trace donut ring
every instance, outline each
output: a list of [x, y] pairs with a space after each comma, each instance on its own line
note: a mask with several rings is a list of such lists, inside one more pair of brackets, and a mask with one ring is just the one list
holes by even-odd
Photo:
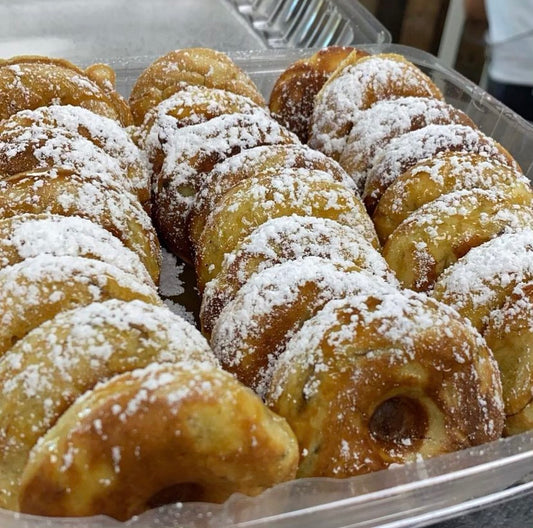
[[503, 425], [503, 409], [498, 367], [485, 342], [469, 323], [447, 307], [414, 292], [396, 290], [384, 293], [372, 292], [331, 301], [314, 317], [307, 321], [288, 343], [276, 366], [266, 401], [270, 408], [286, 418], [298, 438], [301, 456], [297, 477], [323, 476], [341, 478], [383, 469], [394, 463], [403, 463], [450, 452], [499, 438]]
[[[268, 410], [258, 397], [227, 373], [209, 364], [190, 361], [176, 364], [156, 365], [114, 377], [89, 392], [70, 407], [33, 450], [23, 475], [20, 498], [20, 510], [27, 513], [67, 517], [101, 514], [124, 520], [162, 503], [184, 500], [222, 502], [235, 492], [255, 495], [277, 483], [293, 478], [297, 466], [298, 448], [292, 432], [285, 422]], [[131, 405], [131, 400], [140, 402], [136, 407]], [[68, 463], [63, 462], [69, 454]]]
[[66, 60], [39, 56], [18, 56], [0, 62], [0, 119], [4, 119], [21, 110], [32, 109], [53, 104], [80, 106], [97, 114], [116, 120], [124, 126], [130, 126], [133, 122], [131, 112], [127, 103], [114, 89], [114, 72], [109, 66], [100, 64], [91, 66], [85, 71]]
[[27, 258], [32, 258], [44, 254], [55, 256], [64, 256], [81, 257], [98, 260], [115, 266], [124, 272], [135, 276], [139, 281], [155, 288], [153, 281], [138, 255], [128, 248], [116, 237], [94, 222], [75, 216], [70, 217], [50, 214], [22, 214], [0, 219], [0, 268], [16, 264]]
[[395, 137], [424, 127], [430, 124], [460, 124], [476, 128], [475, 124], [465, 113], [442, 100], [422, 97], [402, 97], [391, 100], [387, 99], [379, 101], [366, 110], [362, 111], [346, 139], [346, 144], [339, 158], [339, 163], [354, 180], [360, 193], [362, 193], [367, 176], [372, 166], [374, 155]]
[[189, 226], [189, 235], [193, 244], [197, 246], [209, 214], [213, 211], [224, 194], [243, 180], [265, 174], [273, 174], [284, 169], [296, 168], [315, 169], [324, 171], [333, 176], [335, 180], [355, 190], [353, 183], [339, 164], [327, 156], [304, 145], [288, 143], [277, 145], [267, 145], [247, 149], [217, 164], [205, 177], [192, 210]]
[[189, 126], [176, 130], [170, 141], [171, 145], [159, 174], [155, 175], [153, 186], [153, 218], [159, 233], [169, 250], [186, 261], [192, 262], [192, 253], [188, 236], [189, 217], [204, 178], [215, 164], [242, 150], [260, 145], [292, 143], [298, 141], [296, 137], [277, 123], [262, 109], [258, 108], [251, 114], [234, 113], [216, 117], [204, 123]]
[[277, 78], [270, 94], [269, 107], [273, 117], [290, 130], [296, 134], [303, 143], [307, 143], [309, 131], [309, 124], [313, 110], [315, 97], [329, 77], [337, 68], [340, 62], [346, 58], [352, 52], [361, 57], [369, 55], [364, 50], [356, 50], [352, 47], [336, 46], [330, 46], [316, 52], [309, 57], [298, 60], [293, 63]]
[[0, 357], [21, 338], [38, 325], [60, 313], [76, 307], [111, 298], [126, 300], [140, 299], [153, 304], [162, 304], [155, 289], [137, 281], [133, 276], [124, 273], [116, 267], [96, 260], [79, 257], [55, 257], [47, 255], [41, 255], [0, 270]]
[[512, 293], [502, 307], [493, 311], [490, 315], [484, 333], [485, 340], [492, 351], [498, 363], [501, 377], [506, 418], [505, 422], [504, 435], [509, 436], [533, 429], [533, 402], [531, 396], [533, 385], [533, 356], [531, 344], [533, 340], [533, 281], [522, 286], [519, 292]]
[[490, 189], [494, 187], [503, 189], [505, 185], [514, 186], [517, 182], [522, 185], [529, 185], [529, 181], [520, 171], [499, 162], [495, 159], [473, 153], [455, 152], [440, 152], [437, 156], [421, 161], [398, 177], [384, 192], [373, 214], [372, 218], [381, 243], [384, 244], [393, 231], [412, 213], [425, 204], [434, 200], [445, 194], [462, 189]]
[[137, 196], [142, 203], [148, 202], [150, 195], [150, 174], [148, 161], [145, 155], [133, 142], [129, 134], [116, 121], [93, 113], [83, 108], [69, 105], [52, 105], [32, 110], [25, 110], [11, 116], [0, 124], [0, 170], [7, 174], [14, 174], [41, 167], [62, 166], [92, 173], [96, 172], [122, 185]]
[[345, 266], [358, 266], [393, 284], [397, 283], [396, 279], [379, 252], [356, 231], [333, 220], [293, 215], [271, 219], [260, 225], [241, 242], [232, 253], [226, 254], [219, 274], [207, 284], [203, 293], [200, 314], [200, 320], [203, 334], [209, 337], [222, 309], [235, 297], [239, 289], [255, 274], [276, 264], [309, 256], [321, 257]]
[[248, 98], [223, 90], [202, 86], [190, 85], [164, 100], [146, 114], [145, 118], [136, 135], [136, 141], [146, 151], [151, 162], [155, 175], [160, 171], [169, 147], [169, 142], [178, 129], [186, 126], [197, 125], [219, 116], [232, 113], [252, 114], [261, 108]]
[[441, 152], [446, 151], [454, 151], [475, 153], [496, 160], [517, 170], [521, 169], [504, 147], [480, 131], [467, 126], [455, 124], [444, 125], [430, 124], [424, 128], [403, 134], [391, 140], [376, 156], [365, 183], [363, 199], [368, 211], [372, 215], [384, 191], [402, 174], [422, 160], [431, 158]]
[[221, 312], [214, 326], [210, 342], [213, 350], [225, 370], [231, 372], [242, 382], [260, 395], [264, 395], [269, 383], [272, 369], [290, 337], [329, 300], [364, 291], [387, 291], [397, 288], [354, 264], [343, 266], [320, 257], [305, 257], [273, 266], [253, 275]]
[[66, 216], [80, 216], [98, 224], [121, 240], [126, 247], [137, 253], [155, 283], [158, 285], [161, 262], [161, 253], [157, 236], [150, 219], [138, 201], [128, 193], [122, 193], [98, 180], [94, 177], [87, 179], [73, 171], [64, 169], [39, 169], [11, 176], [0, 180], [0, 216], [4, 218], [25, 213], [48, 213]]
[[145, 114], [152, 108], [187, 85], [200, 85], [224, 90], [248, 97], [256, 104], [265, 107], [266, 103], [255, 85], [246, 73], [241, 69], [224, 53], [206, 48], [186, 48], [172, 51], [157, 59], [144, 70], [137, 79], [131, 91], [129, 101], [135, 124], [139, 126], [143, 122]]
[[389, 237], [383, 248], [383, 256], [403, 286], [418, 291], [429, 291], [442, 272], [473, 248], [507, 231], [514, 231], [533, 227], [533, 192], [528, 184], [521, 183], [511, 187], [500, 189], [494, 187], [490, 190], [478, 189], [457, 190], [421, 207], [405, 220]]
[[232, 252], [242, 239], [267, 220], [281, 216], [288, 216], [292, 214], [329, 218], [354, 229], [375, 247], [378, 247], [377, 237], [372, 223], [359, 199], [354, 192], [338, 182], [331, 176], [323, 171], [303, 169], [285, 169], [279, 172], [245, 180], [228, 191], [215, 209], [209, 216], [195, 252], [195, 266], [200, 292], [210, 280], [217, 276], [220, 271], [225, 254]]
[[399, 54], [378, 54], [362, 57], [356, 56], [349, 55], [330, 77], [316, 96], [311, 122], [309, 145], [338, 160], [344, 148], [348, 136], [353, 125], [358, 119], [360, 111], [367, 109], [379, 100], [410, 96], [444, 99], [442, 94], [435, 84], [419, 68]]
[[60, 314], [30, 332], [5, 354], [0, 362], [1, 397], [0, 402], [0, 504], [2, 508], [17, 509], [19, 480], [31, 449], [74, 401], [98, 382], [120, 373], [146, 367], [152, 362], [209, 361], [214, 365], [218, 364], [206, 341], [194, 327], [165, 308], [140, 301], [126, 301], [112, 299], [102, 303], [98, 302]]

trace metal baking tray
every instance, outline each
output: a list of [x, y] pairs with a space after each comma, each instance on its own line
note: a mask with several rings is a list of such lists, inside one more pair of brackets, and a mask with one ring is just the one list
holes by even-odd
[[[270, 0], [191, 0], [142, 2], [138, 1], [26, 0], [0, 3], [0, 56], [24, 53], [45, 54], [71, 59], [82, 65], [104, 59], [116, 69], [118, 89], [126, 96], [139, 73], [156, 57], [174, 48], [202, 45], [225, 51], [250, 74], [266, 97], [280, 72], [297, 59], [312, 53], [313, 49], [295, 49], [301, 45], [353, 44], [372, 52], [394, 52], [403, 54], [430, 75], [443, 91], [448, 101], [469, 114], [483, 131], [501, 142], [515, 157], [529, 177], [533, 177], [533, 127], [458, 73], [445, 67], [433, 56], [415, 49], [390, 44], [390, 35], [360, 7], [351, 12], [345, 10], [348, 4], [359, 6], [356, 2], [333, 0], [329, 2], [286, 2]], [[533, 431], [458, 452], [349, 479], [304, 479], [281, 484], [254, 498], [235, 495], [222, 505], [196, 503], [169, 505], [148, 512], [123, 524], [103, 516], [80, 519], [51, 519], [0, 511], [0, 527], [5, 528], [111, 528], [115, 527], [254, 528], [273, 526], [280, 528], [393, 528], [430, 526], [439, 521], [463, 516], [490, 506], [533, 494]], [[348, 17], [353, 33], [339, 32], [336, 37], [348, 39], [338, 42], [291, 40], [296, 30], [275, 33], [273, 22], [285, 20], [279, 13], [288, 15], [290, 6], [334, 6], [325, 8]], [[355, 13], [362, 13], [364, 22], [350, 19]], [[287, 23], [295, 20], [293, 16], [285, 16]], [[361, 28], [370, 28], [370, 33], [364, 33]]]

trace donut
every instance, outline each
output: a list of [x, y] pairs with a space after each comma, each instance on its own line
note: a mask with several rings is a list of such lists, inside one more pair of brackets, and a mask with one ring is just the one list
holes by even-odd
[[187, 85], [200, 85], [224, 90], [248, 97], [257, 104], [264, 107], [266, 102], [249, 76], [240, 68], [225, 54], [220, 51], [199, 47], [171, 51], [152, 62], [138, 77], [130, 93], [129, 102], [135, 124], [142, 124], [145, 114], [152, 108]]
[[192, 253], [188, 236], [188, 225], [190, 213], [204, 177], [216, 163], [247, 148], [263, 145], [296, 142], [297, 138], [272, 119], [266, 111], [259, 108], [252, 114], [244, 114], [240, 113], [221, 115], [201, 124], [188, 126], [177, 130], [172, 136], [169, 149], [160, 173], [156, 175], [153, 185], [153, 209], [152, 216], [161, 238], [169, 250], [186, 261], [192, 262]]
[[[9, 117], [0, 125], [0, 170], [5, 173], [12, 174], [44, 166], [63, 166], [106, 174], [111, 173], [110, 178], [118, 181], [137, 196], [142, 203], [147, 202], [150, 197], [150, 173], [148, 161], [145, 154], [134, 143], [127, 131], [114, 120], [96, 114], [83, 108], [70, 105], [53, 105], [32, 110], [23, 110]], [[94, 143], [95, 150], [88, 142]]]
[[528, 185], [529, 181], [522, 173], [515, 168], [505, 165], [493, 158], [474, 153], [444, 151], [433, 157], [421, 161], [399, 176], [383, 193], [373, 213], [372, 218], [381, 243], [384, 244], [392, 232], [412, 213], [423, 205], [432, 201], [447, 193], [463, 189], [490, 189], [495, 186], [501, 188], [506, 185], [513, 186], [518, 181], [522, 185]]
[[353, 183], [339, 164], [327, 156], [304, 145], [293, 143], [274, 145], [266, 145], [247, 149], [216, 164], [203, 180], [191, 213], [189, 224], [189, 236], [192, 243], [197, 245], [209, 214], [216, 206], [224, 194], [233, 187], [245, 179], [258, 176], [262, 174], [273, 174], [284, 169], [296, 168], [315, 169], [321, 170], [330, 174], [339, 182], [355, 190]]
[[84, 71], [67, 60], [40, 56], [18, 56], [10, 59], [1, 59], [0, 64], [0, 119], [4, 119], [21, 110], [32, 109], [53, 104], [80, 106], [100, 115], [116, 120], [123, 126], [132, 125], [132, 116], [128, 104], [114, 89], [114, 72], [108, 65], [92, 65]]
[[253, 392], [240, 384], [229, 374], [207, 363], [188, 361], [175, 364], [153, 365], [113, 377], [86, 393], [71, 406], [33, 449], [23, 473], [20, 494], [20, 511], [31, 514], [69, 517], [102, 514], [125, 520], [148, 509], [168, 502], [185, 501], [223, 502], [233, 493], [256, 495], [271, 486], [294, 477], [298, 459], [298, 448], [292, 432], [285, 422], [270, 411]]
[[329, 300], [362, 291], [391, 290], [397, 288], [355, 264], [342, 265], [323, 258], [311, 256], [285, 262], [268, 268], [252, 276], [238, 291], [233, 300], [228, 303], [221, 312], [214, 326], [210, 341], [213, 351], [225, 369], [235, 375], [239, 380], [262, 396], [268, 386], [272, 371], [289, 338], [293, 334]]
[[273, 117], [290, 130], [296, 134], [303, 143], [307, 143], [309, 131], [309, 124], [314, 105], [315, 97], [329, 77], [337, 68], [340, 62], [346, 58], [352, 52], [360, 58], [369, 54], [362, 50], [356, 50], [352, 47], [346, 46], [329, 46], [318, 51], [310, 56], [298, 60], [289, 65], [277, 78], [271, 91], [269, 101], [269, 107]]
[[491, 352], [478, 332], [453, 310], [424, 295], [406, 290], [390, 290], [386, 292], [369, 291], [329, 302], [291, 338], [275, 366], [266, 400], [268, 407], [287, 419], [298, 439], [301, 454], [297, 477], [325, 477], [344, 478], [386, 468], [392, 465], [434, 456], [495, 440], [500, 437], [503, 426], [503, 406], [498, 367]]
[[363, 194], [363, 199], [368, 211], [372, 215], [384, 191], [403, 173], [422, 160], [431, 158], [441, 152], [446, 151], [452, 151], [476, 153], [491, 159], [494, 159], [519, 171], [521, 169], [506, 149], [493, 139], [481, 132], [468, 126], [457, 124], [431, 124], [420, 129], [403, 134], [393, 139], [375, 156], [372, 167], [367, 177]]
[[358, 118], [346, 139], [346, 144], [339, 158], [339, 163], [354, 180], [360, 192], [363, 192], [366, 179], [376, 153], [393, 139], [405, 133], [420, 129], [430, 124], [449, 124], [456, 123], [476, 128], [475, 124], [465, 113], [442, 100], [424, 97], [400, 97], [395, 99], [387, 99], [379, 101], [359, 114]]
[[31, 449], [74, 401], [86, 391], [93, 388], [98, 382], [117, 374], [145, 367], [154, 362], [175, 363], [186, 360], [204, 361], [218, 364], [206, 341], [194, 327], [163, 307], [136, 300], [128, 302], [111, 298], [101, 303], [97, 302], [59, 314], [30, 332], [16, 343], [0, 360], [1, 397], [0, 402], [0, 507], [18, 510], [18, 485]]
[[135, 140], [146, 152], [152, 164], [153, 172], [157, 174], [161, 169], [165, 157], [172, 143], [170, 141], [176, 130], [186, 126], [197, 125], [225, 114], [235, 113], [252, 114], [261, 108], [247, 97], [238, 95], [228, 91], [204, 86], [190, 85], [185, 87], [160, 103], [146, 114], [145, 119], [135, 135]]
[[358, 120], [360, 111], [367, 109], [379, 100], [410, 96], [443, 99], [441, 92], [429, 77], [416, 66], [401, 55], [384, 53], [361, 57], [356, 52], [355, 59], [350, 54], [329, 78], [315, 97], [315, 103], [311, 119], [309, 141], [310, 146], [338, 160], [351, 129]]
[[[54, 106], [51, 111], [46, 108], [17, 113], [0, 123], [0, 170], [2, 174], [12, 175], [39, 168], [49, 168], [60, 167], [77, 171], [86, 177], [97, 177], [109, 184], [134, 194], [143, 203], [150, 199], [149, 176], [148, 168], [138, 149], [120, 126], [109, 120], [85, 110], [66, 107]], [[98, 130], [107, 127], [111, 122], [115, 126], [108, 129], [108, 146], [104, 148], [99, 146], [104, 141], [101, 131], [98, 139]], [[128, 170], [129, 163], [132, 163], [132, 170]], [[86, 130], [83, 135], [77, 130]], [[91, 128], [94, 132], [94, 140], [91, 133]]]
[[125, 300], [139, 299], [154, 304], [161, 304], [156, 290], [136, 280], [132, 275], [124, 273], [116, 267], [96, 260], [80, 257], [40, 255], [0, 270], [0, 357], [31, 330], [58, 313], [94, 302], [114, 298]]
[[230, 189], [209, 216], [195, 252], [195, 266], [200, 292], [206, 284], [219, 273], [225, 254], [232, 252], [236, 245], [256, 227], [272, 218], [294, 214], [332, 219], [351, 227], [374, 246], [378, 247], [377, 237], [372, 223], [359, 199], [353, 191], [335, 180], [332, 176], [323, 171], [303, 169], [285, 169], [279, 172], [247, 179]]
[[533, 227], [533, 191], [530, 186], [521, 184], [501, 190], [494, 186], [491, 190], [479, 189], [468, 189], [451, 192], [421, 207], [408, 217], [389, 237], [383, 248], [383, 256], [403, 286], [418, 291], [427, 291], [431, 289], [442, 272], [473, 248], [507, 231], [514, 231]]
[[121, 240], [125, 246], [137, 253], [156, 284], [158, 283], [161, 263], [161, 254], [157, 235], [149, 217], [138, 201], [128, 193], [122, 193], [95, 178], [85, 178], [71, 170], [55, 169], [39, 169], [11, 176], [0, 180], [0, 217], [8, 217], [25, 213], [48, 213], [66, 216], [79, 216], [97, 223]]
[[525, 229], [514, 233], [504, 233], [470, 250], [467, 254], [445, 270], [436, 282], [431, 295], [436, 299], [452, 307], [465, 317], [483, 334], [491, 312], [503, 306], [509, 296], [515, 293], [520, 294], [521, 287], [533, 280], [533, 230]]
[[533, 335], [533, 282], [527, 282], [517, 291], [511, 294], [501, 307], [496, 309], [490, 313], [484, 332], [484, 337], [498, 364], [501, 376], [503, 396], [505, 407], [505, 419], [504, 436], [509, 436], [533, 429], [533, 401], [531, 397], [533, 386], [533, 355], [532, 351]]
[[138, 255], [128, 248], [116, 237], [97, 224], [86, 219], [74, 216], [70, 217], [50, 214], [22, 214], [0, 219], [0, 267], [10, 266], [26, 259], [45, 254], [56, 256], [66, 256], [90, 258], [114, 265], [124, 272], [133, 275], [140, 281], [155, 288], [153, 281]]
[[203, 292], [199, 318], [203, 334], [209, 338], [214, 325], [221, 311], [236, 295], [239, 289], [254, 275], [271, 266], [290, 260], [296, 260], [308, 256], [321, 257], [346, 266], [358, 266], [367, 270], [393, 284], [397, 281], [380, 253], [355, 230], [330, 219], [292, 215], [271, 219], [260, 225], [239, 243], [233, 252], [226, 254], [219, 274], [207, 284]]

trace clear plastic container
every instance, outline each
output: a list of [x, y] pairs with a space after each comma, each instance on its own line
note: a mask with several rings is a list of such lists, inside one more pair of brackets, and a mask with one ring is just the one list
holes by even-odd
[[[74, 519], [50, 519], [0, 511], [0, 527], [5, 528], [111, 528], [115, 527], [246, 528], [274, 527], [281, 528], [371, 528], [422, 527], [501, 503], [503, 509], [510, 499], [533, 496], [533, 431], [526, 433], [462, 451], [349, 479], [304, 479], [279, 485], [254, 498], [235, 495], [222, 505], [190, 504], [169, 505], [146, 513], [124, 524], [105, 517]], [[290, 49], [304, 41], [288, 41], [285, 49], [271, 49], [278, 41], [269, 41], [258, 18], [248, 19], [250, 5], [265, 15], [272, 5], [288, 7], [288, 3], [265, 0], [223, 2], [182, 0], [174, 2], [159, 0], [142, 4], [136, 1], [92, 2], [61, 0], [28, 0], [15, 3], [4, 2], [0, 7], [1, 23], [0, 54], [6, 56], [22, 53], [40, 53], [64, 57], [85, 64], [104, 59], [116, 69], [118, 89], [126, 96], [141, 70], [159, 55], [173, 48], [195, 45], [204, 45], [227, 51], [252, 77], [267, 98], [274, 81], [284, 68], [297, 59], [312, 53], [312, 49]], [[370, 44], [350, 42], [372, 52], [388, 51], [402, 53], [429, 74], [442, 89], [448, 101], [469, 114], [484, 132], [501, 142], [514, 156], [528, 175], [533, 178], [533, 127], [459, 74], [443, 66], [431, 55], [414, 49], [380, 42], [382, 33], [377, 31]], [[214, 30], [231, 21], [239, 28], [230, 44]], [[179, 22], [187, 31], [183, 35], [176, 29], [175, 39], [167, 38], [174, 28], [171, 14], [177, 11], [183, 15]], [[332, 0], [321, 4], [333, 5], [342, 13], [348, 2]], [[110, 20], [122, 13], [126, 18], [145, 16], [145, 21]], [[81, 12], [88, 18], [96, 16], [89, 25], [78, 20]], [[195, 10], [202, 11], [203, 21], [198, 18]], [[207, 19], [218, 21], [215, 29]], [[195, 30], [202, 27], [203, 35], [196, 35]], [[59, 9], [62, 13], [59, 19], [53, 13]], [[95, 25], [95, 20], [102, 20], [102, 26]], [[368, 27], [377, 27], [367, 19]], [[236, 51], [248, 48], [258, 51]], [[208, 3], [208, 17], [204, 11]]]

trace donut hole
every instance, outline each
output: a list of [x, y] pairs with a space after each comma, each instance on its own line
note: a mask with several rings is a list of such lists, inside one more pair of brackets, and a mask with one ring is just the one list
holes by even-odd
[[425, 407], [416, 399], [403, 395], [389, 398], [380, 403], [373, 412], [369, 422], [369, 431], [374, 440], [395, 449], [411, 450], [416, 448], [425, 438], [428, 428], [428, 417]]
[[160, 490], [151, 497], [147, 502], [148, 508], [156, 508], [168, 504], [180, 502], [191, 502], [203, 500], [204, 494], [204, 487], [197, 483], [189, 482], [180, 483], [174, 484]]

